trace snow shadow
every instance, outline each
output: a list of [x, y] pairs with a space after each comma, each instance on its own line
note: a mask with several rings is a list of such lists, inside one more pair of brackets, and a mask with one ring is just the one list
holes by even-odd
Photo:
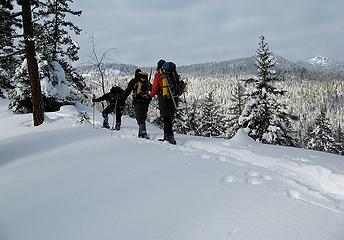
[[81, 132], [79, 128], [71, 128], [69, 129], [63, 129], [33, 134], [29, 134], [17, 136], [6, 139], [1, 142], [0, 147], [0, 167], [12, 161], [23, 159], [27, 156], [34, 156], [46, 152], [53, 151], [59, 147], [74, 143], [75, 142], [82, 141], [98, 136], [91, 134], [84, 127]]

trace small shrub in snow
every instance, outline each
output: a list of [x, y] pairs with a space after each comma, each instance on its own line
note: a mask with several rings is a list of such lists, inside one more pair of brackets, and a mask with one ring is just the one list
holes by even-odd
[[90, 118], [87, 112], [83, 111], [81, 112], [79, 112], [77, 116], [77, 118], [74, 122], [74, 125], [79, 124], [77, 125], [82, 125], [86, 123], [91, 123], [90, 120]]

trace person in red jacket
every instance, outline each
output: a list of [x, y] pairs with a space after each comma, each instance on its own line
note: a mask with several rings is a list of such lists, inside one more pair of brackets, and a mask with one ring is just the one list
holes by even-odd
[[174, 145], [176, 144], [172, 128], [173, 128], [173, 118], [174, 114], [176, 111], [175, 104], [172, 99], [172, 97], [167, 97], [163, 96], [163, 74], [161, 70], [163, 64], [167, 63], [166, 62], [165, 60], [161, 59], [157, 64], [157, 71], [154, 76], [154, 80], [152, 88], [150, 95], [152, 97], [158, 95], [158, 99], [159, 107], [160, 114], [163, 119], [164, 138], [163, 139]]

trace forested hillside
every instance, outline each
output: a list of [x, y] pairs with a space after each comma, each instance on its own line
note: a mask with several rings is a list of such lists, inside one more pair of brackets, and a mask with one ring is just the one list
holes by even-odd
[[[293, 120], [292, 124], [298, 135], [298, 146], [306, 147], [311, 138], [310, 133], [314, 127], [317, 118], [324, 108], [326, 113], [331, 130], [342, 132], [342, 125], [344, 121], [344, 82], [343, 63], [319, 57], [313, 59], [308, 62], [302, 62], [294, 63], [281, 57], [275, 56], [276, 63], [275, 67], [277, 75], [280, 81], [274, 82], [275, 86], [286, 91], [285, 95], [280, 97], [298, 118]], [[178, 72], [187, 83], [187, 92], [181, 98], [180, 113], [177, 117], [183, 122], [176, 125], [178, 132], [199, 135], [203, 135], [195, 130], [197, 123], [205, 118], [203, 108], [205, 102], [209, 103], [209, 93], [211, 93], [212, 106], [220, 108], [218, 112], [225, 123], [218, 136], [225, 137], [232, 137], [238, 128], [239, 109], [243, 109], [245, 102], [245, 91], [249, 88], [244, 82], [248, 79], [257, 75], [256, 57], [245, 58], [217, 63], [198, 64], [187, 66], [178, 66]], [[107, 90], [114, 85], [118, 85], [124, 88], [132, 77], [137, 66], [118, 64], [104, 64], [105, 79], [104, 84]], [[78, 69], [96, 95], [102, 94], [98, 72], [94, 67], [84, 66]], [[159, 123], [157, 107], [157, 102], [153, 101], [149, 111], [150, 121]], [[127, 113], [133, 114], [129, 98], [127, 102]], [[143, 67], [149, 74], [151, 68]], [[154, 73], [155, 67], [152, 67]]]

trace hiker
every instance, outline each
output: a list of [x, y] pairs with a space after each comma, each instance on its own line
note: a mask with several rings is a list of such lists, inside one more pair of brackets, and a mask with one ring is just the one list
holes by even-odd
[[163, 140], [165, 140], [172, 144], [176, 144], [173, 132], [173, 120], [176, 109], [178, 105], [178, 98], [181, 93], [179, 90], [179, 76], [176, 71], [176, 65], [171, 62], [167, 62], [162, 59], [157, 62], [157, 71], [154, 77], [154, 81], [150, 95], [152, 97], [158, 95], [158, 99], [160, 115], [162, 117], [163, 121], [164, 136]]
[[122, 98], [125, 99], [132, 93], [133, 102], [136, 120], [139, 127], [138, 136], [140, 138], [144, 138], [149, 139], [146, 128], [146, 121], [148, 109], [151, 99], [149, 92], [151, 89], [151, 84], [148, 78], [148, 74], [138, 68], [135, 72], [135, 77], [129, 82], [127, 87], [122, 95]]
[[110, 92], [105, 94], [102, 96], [98, 98], [94, 98], [93, 97], [92, 102], [100, 102], [105, 100], [110, 104], [102, 111], [102, 115], [104, 119], [103, 122], [103, 127], [109, 129], [110, 127], [108, 121], [108, 114], [112, 113], [112, 112], [116, 111], [116, 121], [115, 130], [120, 130], [121, 124], [121, 117], [123, 113], [125, 105], [125, 101], [121, 98], [120, 97], [122, 93], [123, 95], [124, 90], [117, 86], [115, 86], [111, 88]]

